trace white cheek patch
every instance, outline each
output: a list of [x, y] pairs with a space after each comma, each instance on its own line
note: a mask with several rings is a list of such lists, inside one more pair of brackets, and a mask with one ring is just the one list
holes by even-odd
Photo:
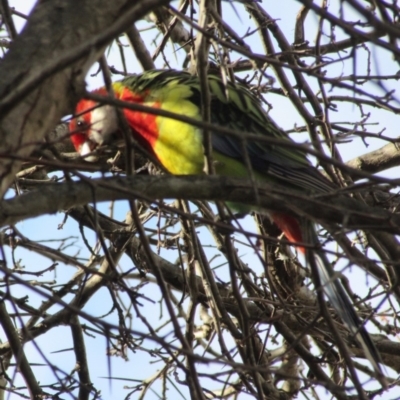
[[91, 114], [91, 124], [90, 128], [88, 132], [88, 136], [93, 143], [101, 144], [107, 141], [111, 134], [113, 134], [118, 128], [118, 121], [116, 112], [114, 108], [110, 105], [106, 105], [101, 107], [94, 109]]

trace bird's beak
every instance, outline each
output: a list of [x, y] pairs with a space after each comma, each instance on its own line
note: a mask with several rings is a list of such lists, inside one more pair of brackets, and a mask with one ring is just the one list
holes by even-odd
[[91, 162], [95, 162], [97, 161], [99, 157], [97, 155], [93, 154], [93, 152], [97, 146], [94, 142], [90, 140], [86, 140], [82, 145], [79, 152], [81, 156], [85, 159], [85, 161]]

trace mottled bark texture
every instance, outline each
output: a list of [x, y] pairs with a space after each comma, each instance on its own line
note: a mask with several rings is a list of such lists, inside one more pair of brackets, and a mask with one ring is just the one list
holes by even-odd
[[85, 76], [89, 68], [101, 55], [105, 47], [118, 33], [122, 33], [136, 20], [158, 5], [168, 3], [164, 0], [137, 1], [121, 0], [110, 1], [100, 0], [84, 0], [80, 1], [57, 0], [53, 1], [38, 1], [23, 31], [12, 44], [10, 49], [0, 64], [0, 178], [1, 182], [0, 191], [2, 196], [13, 180], [24, 156], [28, 156], [43, 139], [46, 134], [53, 129], [61, 117], [71, 112], [74, 104], [83, 89]]

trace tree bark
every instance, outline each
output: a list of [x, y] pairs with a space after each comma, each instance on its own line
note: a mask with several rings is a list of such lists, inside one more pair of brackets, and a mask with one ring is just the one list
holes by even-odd
[[71, 113], [74, 104], [83, 92], [85, 75], [90, 67], [102, 54], [106, 45], [116, 36], [124, 31], [135, 21], [159, 5], [168, 3], [168, 0], [149, 0], [143, 1], [116, 0], [111, 2], [103, 0], [85, 0], [79, 1], [56, 0], [52, 1], [38, 1], [24, 29], [16, 39], [0, 64], [0, 181], [0, 193], [2, 197], [11, 183], [24, 157], [29, 155], [40, 143], [46, 134], [53, 129], [62, 116]]

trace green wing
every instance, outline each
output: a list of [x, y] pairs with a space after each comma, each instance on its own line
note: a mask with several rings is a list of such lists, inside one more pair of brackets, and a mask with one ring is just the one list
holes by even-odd
[[[282, 142], [282, 145], [269, 144], [261, 141], [243, 141], [235, 137], [212, 131], [212, 142], [213, 150], [223, 156], [225, 160], [234, 160], [240, 163], [245, 170], [245, 159], [243, 152], [245, 148], [252, 167], [259, 177], [280, 181], [288, 185], [307, 190], [321, 192], [330, 191], [335, 187], [310, 164], [304, 153], [292, 146], [285, 146], [284, 143], [294, 143], [274, 122], [263, 109], [259, 100], [246, 88], [242, 85], [229, 83], [225, 85], [217, 75], [209, 75], [208, 79], [211, 98], [211, 123], [240, 132], [245, 140], [247, 134], [260, 135], [260, 139], [267, 137], [278, 139]], [[185, 93], [185, 99], [191, 101], [200, 108], [201, 103], [200, 84], [197, 77], [184, 72], [169, 70], [155, 70], [126, 78], [121, 82], [136, 93], [154, 97], [154, 100], [160, 100], [168, 86], [182, 85], [188, 89]]]

